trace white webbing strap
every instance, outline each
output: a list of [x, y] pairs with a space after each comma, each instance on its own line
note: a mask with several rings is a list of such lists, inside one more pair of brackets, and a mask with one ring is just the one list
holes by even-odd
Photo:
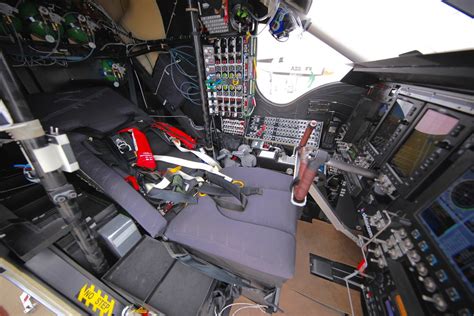
[[[171, 182], [168, 178], [164, 177], [159, 183], [146, 183], [145, 185], [147, 192], [151, 191], [153, 188], [160, 189], [166, 189], [171, 183]], [[185, 180], [189, 181], [191, 180], [195, 180], [199, 183], [205, 182], [205, 180], [201, 177], [197, 176], [197, 177], [192, 176], [183, 172], [184, 171], [177, 171], [173, 173], [180, 176]]]
[[207, 171], [214, 174], [218, 175], [222, 177], [227, 181], [231, 182], [234, 180], [233, 179], [221, 173], [219, 168], [203, 163], [191, 161], [179, 158], [168, 156], [159, 155], [155, 155], [154, 158], [157, 162], [158, 161], [169, 163], [178, 166], [186, 167], [187, 168]]
[[154, 188], [159, 189], [164, 189], [168, 187], [171, 183], [165, 176], [159, 183], [147, 183], [146, 182], [145, 187], [147, 191], [147, 192], [152, 191], [150, 190]]
[[187, 153], [191, 153], [193, 154], [206, 163], [211, 166], [216, 167], [219, 171], [222, 169], [218, 162], [217, 162], [211, 157], [205, 153], [200, 151], [194, 150], [190, 150], [182, 147], [180, 141], [177, 139], [173, 139], [172, 141], [179, 151]]

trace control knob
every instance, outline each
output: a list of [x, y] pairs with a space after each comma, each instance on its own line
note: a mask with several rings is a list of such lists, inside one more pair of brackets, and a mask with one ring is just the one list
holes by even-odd
[[427, 278], [424, 278], [423, 283], [425, 287], [426, 290], [431, 293], [435, 292], [437, 288], [437, 286], [433, 278], [429, 277], [425, 277]]
[[419, 275], [424, 277], [428, 275], [428, 270], [426, 266], [423, 262], [420, 262], [416, 264], [416, 269]]
[[416, 263], [418, 263], [419, 262], [421, 258], [417, 251], [413, 250], [410, 250], [407, 254], [409, 259], [413, 262]]
[[432, 302], [437, 310], [441, 312], [445, 312], [447, 310], [448, 306], [447, 302], [441, 294], [434, 294], [433, 297], [425, 296], [427, 295], [422, 295], [422, 298], [423, 300], [428, 302]]
[[405, 229], [403, 228], [402, 228], [398, 231], [400, 236], [402, 239], [403, 239], [407, 237], [407, 233]]
[[370, 261], [376, 263], [378, 267], [382, 269], [383, 268], [387, 265], [386, 264], [383, 258], [379, 258], [377, 259], [371, 258]]
[[443, 312], [447, 310], [448, 306], [447, 302], [445, 300], [441, 294], [435, 294], [433, 297], [435, 305], [435, 308], [441, 312]]
[[404, 244], [407, 249], [409, 250], [413, 249], [414, 245], [412, 241], [408, 238], [404, 240]]

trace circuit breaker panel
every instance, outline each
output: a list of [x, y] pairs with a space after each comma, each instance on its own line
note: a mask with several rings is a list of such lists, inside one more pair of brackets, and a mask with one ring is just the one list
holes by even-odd
[[255, 102], [254, 96], [255, 90], [255, 74], [254, 61], [256, 50], [256, 38], [249, 36], [230, 36], [228, 37], [222, 37], [209, 40], [207, 45], [203, 45], [203, 52], [206, 76], [206, 85], [209, 114], [217, 116], [233, 118], [243, 118], [251, 115]]

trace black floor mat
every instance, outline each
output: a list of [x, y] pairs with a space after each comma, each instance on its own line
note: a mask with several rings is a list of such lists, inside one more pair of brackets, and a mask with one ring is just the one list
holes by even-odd
[[140, 305], [146, 304], [167, 315], [197, 315], [214, 284], [213, 279], [171, 258], [161, 242], [149, 237], [144, 237], [137, 246], [126, 255], [104, 275], [103, 280], [108, 284], [130, 300]]

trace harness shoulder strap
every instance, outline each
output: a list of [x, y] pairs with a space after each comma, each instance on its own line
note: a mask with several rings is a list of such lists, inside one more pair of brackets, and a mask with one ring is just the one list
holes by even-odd
[[[237, 185], [227, 181], [222, 177], [218, 175], [210, 173], [206, 173], [206, 176], [209, 182], [218, 186], [224, 190], [227, 194], [222, 195], [220, 190], [215, 190], [215, 188], [210, 187], [203, 184], [204, 188], [203, 190], [199, 189], [203, 193], [207, 188], [209, 196], [213, 199], [217, 206], [227, 209], [241, 212], [244, 211], [248, 203], [247, 195], [258, 194], [262, 194], [262, 190], [258, 188], [248, 188], [245, 193], [242, 188]], [[241, 204], [237, 204], [232, 202], [225, 198], [225, 196], [229, 196], [229, 194], [235, 197]], [[214, 189], [214, 194], [210, 191]]]

